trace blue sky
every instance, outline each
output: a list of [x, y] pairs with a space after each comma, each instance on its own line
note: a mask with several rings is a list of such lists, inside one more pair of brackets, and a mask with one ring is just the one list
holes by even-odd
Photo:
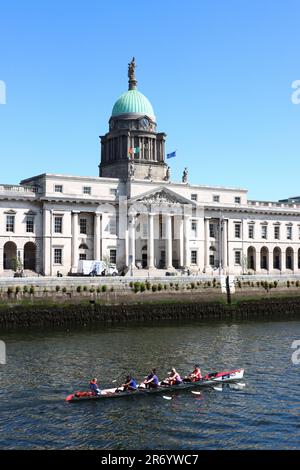
[[97, 176], [100, 152], [99, 135], [105, 134], [114, 102], [127, 88], [127, 65], [132, 56], [136, 56], [138, 87], [151, 101], [157, 118], [159, 130], [167, 133], [167, 152], [177, 149], [177, 158], [170, 160], [173, 180], [180, 180], [184, 166], [190, 169], [190, 183], [248, 188], [251, 199], [275, 200], [300, 194], [300, 141], [299, 136], [300, 106], [292, 103], [292, 82], [300, 78], [299, 46], [300, 42], [300, 2], [296, 0], [275, 1], [267, 0], [170, 0], [146, 2], [133, 0], [108, 2], [100, 1], [54, 0], [32, 1], [0, 0], [0, 79], [6, 83], [6, 105], [0, 105], [0, 183], [17, 183], [23, 178], [45, 172]]

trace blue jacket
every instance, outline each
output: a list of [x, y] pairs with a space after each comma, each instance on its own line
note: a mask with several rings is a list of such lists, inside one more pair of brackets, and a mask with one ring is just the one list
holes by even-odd
[[90, 381], [89, 388], [92, 391], [93, 395], [99, 395], [100, 393], [100, 389], [98, 388], [98, 384], [91, 382]]

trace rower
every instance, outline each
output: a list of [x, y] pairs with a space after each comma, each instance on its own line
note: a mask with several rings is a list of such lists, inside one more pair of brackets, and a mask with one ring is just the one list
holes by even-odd
[[156, 370], [154, 367], [151, 371], [151, 372], [146, 378], [144, 381], [146, 388], [157, 388], [159, 384], [159, 382], [158, 378], [156, 374]]
[[186, 377], [184, 378], [184, 382], [196, 382], [202, 379], [202, 375], [201, 372], [200, 367], [197, 363], [194, 367], [194, 368], [193, 372]]
[[131, 375], [127, 375], [126, 380], [126, 382], [121, 386], [125, 392], [125, 390], [130, 391], [135, 391], [137, 388], [137, 382], [135, 380]]
[[101, 391], [98, 386], [97, 379], [98, 378], [93, 378], [90, 382], [89, 387], [90, 391], [91, 389], [92, 395], [100, 395], [101, 393]]
[[178, 373], [174, 367], [171, 370], [170, 374], [169, 372], [169, 377], [163, 380], [161, 384], [164, 385], [177, 385], [183, 382], [182, 381], [182, 380], [179, 373]]

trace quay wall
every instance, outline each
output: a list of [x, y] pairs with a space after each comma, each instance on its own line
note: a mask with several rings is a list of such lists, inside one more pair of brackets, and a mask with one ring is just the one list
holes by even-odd
[[281, 296], [254, 298], [241, 298], [228, 305], [222, 299], [216, 300], [206, 300], [200, 297], [198, 300], [188, 301], [176, 297], [171, 300], [144, 301], [139, 303], [110, 304], [92, 300], [73, 303], [68, 302], [62, 303], [50, 303], [40, 302], [5, 304], [0, 306], [0, 330], [15, 329], [59, 327], [66, 329], [73, 327], [85, 327], [100, 324], [115, 324], [133, 322], [152, 322], [184, 320], [204, 321], [219, 320], [279, 320], [300, 319], [300, 296], [295, 294], [289, 297]]

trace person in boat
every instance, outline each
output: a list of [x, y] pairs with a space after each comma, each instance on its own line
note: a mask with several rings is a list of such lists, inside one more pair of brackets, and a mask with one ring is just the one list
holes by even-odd
[[146, 388], [157, 388], [159, 384], [159, 382], [158, 378], [156, 374], [156, 370], [154, 367], [151, 371], [151, 372], [146, 378], [144, 381]]
[[184, 378], [184, 382], [196, 382], [202, 379], [202, 376], [201, 372], [200, 367], [197, 363], [194, 367], [194, 368], [193, 372], [188, 375], [188, 376]]
[[126, 382], [120, 387], [123, 387], [123, 390], [131, 391], [135, 391], [137, 388], [137, 383], [135, 379], [130, 375], [127, 375], [126, 380]]
[[101, 390], [100, 390], [97, 382], [97, 378], [93, 378], [90, 382], [89, 386], [90, 392], [91, 390], [92, 395], [99, 395], [101, 394]]
[[162, 381], [162, 385], [177, 385], [183, 382], [182, 381], [182, 380], [179, 373], [177, 372], [175, 368], [172, 368], [170, 373], [169, 374], [168, 378], [167, 378]]

